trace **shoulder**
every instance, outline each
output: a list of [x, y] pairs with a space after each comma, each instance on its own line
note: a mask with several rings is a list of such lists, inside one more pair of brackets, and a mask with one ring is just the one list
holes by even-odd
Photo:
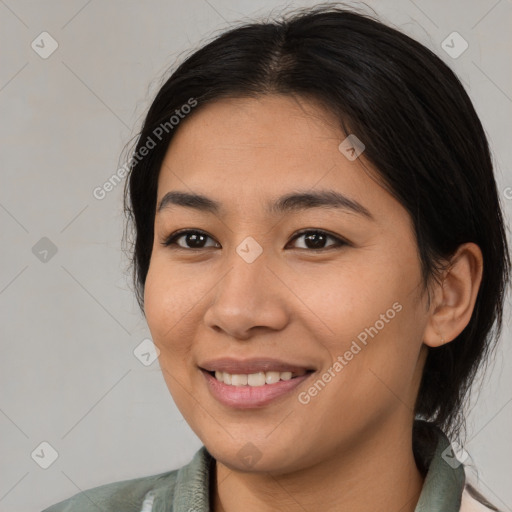
[[489, 503], [487, 501], [475, 488], [468, 484], [465, 487], [462, 494], [461, 501], [460, 512], [483, 512], [495, 511], [499, 510]]
[[180, 468], [165, 472], [143, 477], [119, 481], [99, 486], [82, 491], [65, 500], [46, 508], [43, 512], [147, 512], [153, 509], [161, 511], [182, 510], [195, 510], [199, 512], [204, 512], [208, 511], [209, 477], [211, 468], [215, 461], [203, 445], [195, 454], [190, 462]]
[[70, 497], [43, 510], [42, 512], [96, 512], [100, 511], [105, 512], [140, 512], [145, 498], [148, 492], [164, 488], [172, 490], [176, 481], [178, 469], [168, 472], [110, 483], [85, 490]]

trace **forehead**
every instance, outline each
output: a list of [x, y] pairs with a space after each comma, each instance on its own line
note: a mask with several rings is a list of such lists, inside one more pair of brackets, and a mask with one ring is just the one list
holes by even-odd
[[310, 100], [272, 95], [255, 98], [235, 98], [223, 99], [204, 106], [181, 122], [171, 142], [163, 162], [158, 181], [158, 203], [169, 190], [194, 192], [248, 206], [254, 202], [261, 204], [261, 198], [275, 197], [297, 189], [333, 189], [362, 203], [377, 204], [388, 194], [369, 177], [365, 170], [370, 165], [359, 158], [351, 162], [338, 148], [346, 136], [336, 125], [336, 120], [318, 104]]
[[[191, 149], [189, 144], [216, 154], [227, 152], [247, 154], [253, 156], [260, 154], [265, 156], [272, 151], [281, 153], [292, 150], [296, 155], [315, 149], [320, 141], [330, 144], [335, 143], [343, 136], [333, 116], [313, 100], [283, 95], [267, 95], [254, 98], [225, 98], [199, 107], [181, 122], [167, 152], [171, 157]], [[306, 137], [311, 143], [305, 147], [302, 143]]]

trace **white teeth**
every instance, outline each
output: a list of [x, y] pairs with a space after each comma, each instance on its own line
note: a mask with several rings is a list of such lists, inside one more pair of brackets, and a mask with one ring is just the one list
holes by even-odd
[[268, 371], [270, 372], [266, 372], [265, 379], [266, 384], [272, 384], [278, 382], [280, 379], [280, 372], [274, 371]]
[[215, 371], [215, 378], [219, 381], [229, 385], [238, 386], [245, 386], [245, 385], [258, 387], [267, 384], [273, 384], [281, 380], [290, 380], [292, 377], [292, 372], [281, 372], [275, 371], [261, 372], [250, 374], [230, 374], [226, 372]]
[[242, 386], [247, 385], [248, 381], [248, 376], [245, 374], [233, 374], [232, 377], [231, 385], [236, 386]]
[[265, 384], [265, 373], [263, 372], [257, 372], [259, 373], [250, 374], [248, 375], [247, 384], [250, 386], [261, 386]]

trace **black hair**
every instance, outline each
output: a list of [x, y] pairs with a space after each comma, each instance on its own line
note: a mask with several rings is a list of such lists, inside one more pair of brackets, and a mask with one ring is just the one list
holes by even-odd
[[[144, 314], [143, 292], [152, 250], [158, 175], [163, 159], [174, 134], [180, 125], [171, 126], [170, 116], [187, 111], [182, 106], [198, 102], [188, 116], [196, 115], [204, 105], [227, 97], [256, 97], [268, 94], [279, 94], [315, 100], [337, 119], [344, 134], [355, 134], [365, 145], [364, 158], [377, 172], [376, 177], [409, 213], [414, 227], [425, 290], [436, 281], [459, 246], [466, 242], [475, 242], [482, 251], [484, 263], [482, 279], [471, 320], [456, 339], [437, 348], [429, 348], [415, 408], [416, 417], [426, 420], [450, 434], [459, 435], [464, 419], [462, 409], [477, 371], [488, 359], [501, 333], [503, 304], [510, 273], [510, 261], [505, 230], [489, 147], [485, 132], [469, 97], [455, 73], [433, 52], [407, 35], [366, 14], [331, 4], [305, 8], [271, 20], [249, 22], [226, 31], [188, 56], [175, 70], [159, 90], [143, 122], [125, 188], [125, 210], [135, 233], [132, 253], [133, 275], [139, 306]], [[424, 422], [417, 422], [414, 429], [416, 461], [420, 464], [421, 439], [428, 441], [431, 435], [423, 429]], [[157, 145], [142, 157], [140, 149], [159, 133]]]

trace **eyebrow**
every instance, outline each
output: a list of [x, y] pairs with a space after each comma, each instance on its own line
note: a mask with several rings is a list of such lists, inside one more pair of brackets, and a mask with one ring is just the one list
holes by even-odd
[[[301, 191], [288, 193], [267, 204], [266, 209], [267, 213], [276, 215], [291, 212], [301, 211], [313, 208], [321, 208], [343, 210], [358, 214], [372, 220], [376, 220], [370, 211], [357, 201], [346, 196], [334, 190], [321, 190], [313, 192], [307, 191]], [[224, 211], [221, 203], [215, 200], [200, 194], [178, 191], [170, 191], [165, 194], [158, 205], [157, 212], [158, 213], [167, 208], [174, 206], [178, 206], [195, 209], [199, 211], [219, 215]]]

